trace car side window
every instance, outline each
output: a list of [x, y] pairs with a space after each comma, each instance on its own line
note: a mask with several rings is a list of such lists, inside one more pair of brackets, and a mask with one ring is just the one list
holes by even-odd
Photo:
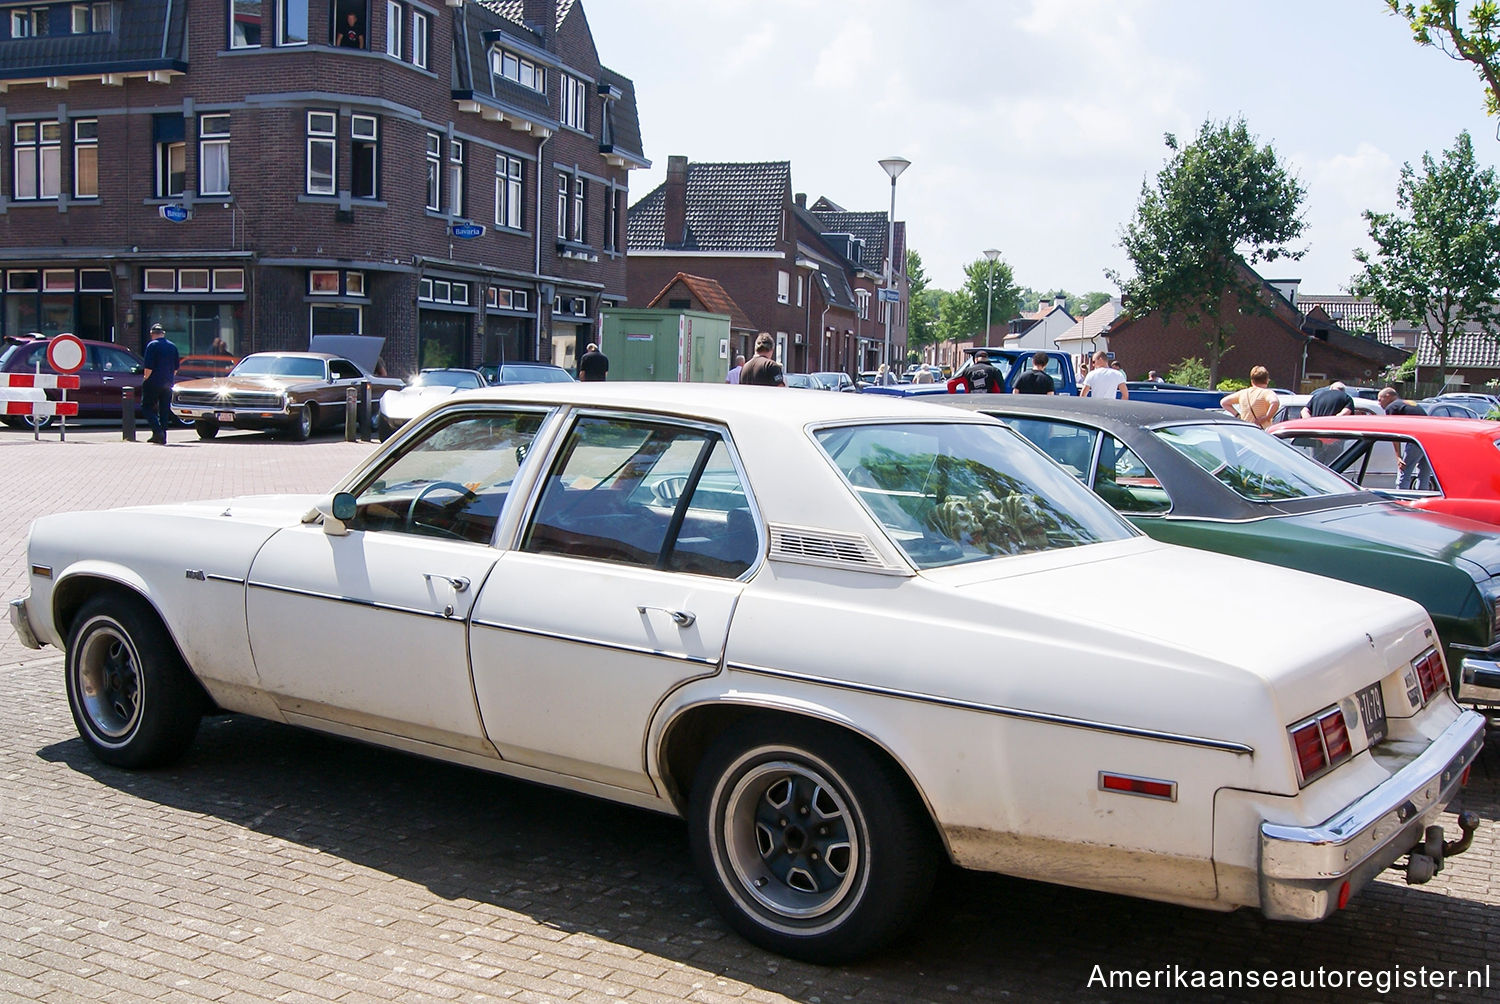
[[1121, 513], [1148, 514], [1160, 514], [1171, 510], [1171, 500], [1161, 482], [1135, 454], [1112, 436], [1105, 434], [1102, 439], [1092, 488], [1113, 508]]
[[124, 373], [132, 372], [137, 364], [133, 358], [127, 353], [118, 349], [103, 347], [98, 347], [94, 350], [98, 353], [97, 368], [105, 372]]
[[546, 414], [540, 412], [459, 412], [433, 425], [385, 463], [356, 495], [356, 517], [347, 525], [356, 530], [396, 532], [468, 541], [481, 544], [490, 543], [509, 492]]
[[1099, 435], [1098, 431], [1068, 423], [1032, 418], [1007, 417], [1004, 422], [1084, 483], [1088, 483], [1088, 475], [1093, 462], [1095, 444]]
[[761, 544], [743, 484], [726, 441], [715, 431], [643, 420], [584, 415], [575, 424], [547, 481], [522, 543], [522, 550], [729, 578], [744, 574], [757, 558]]
[[343, 360], [331, 360], [330, 365], [331, 379], [338, 380], [360, 379], [361, 374], [357, 367], [351, 363]]
[[1361, 487], [1369, 490], [1438, 493], [1440, 489], [1423, 447], [1415, 440], [1392, 437], [1361, 436], [1348, 438], [1319, 434], [1295, 436], [1288, 441], [1293, 447], [1334, 470]]

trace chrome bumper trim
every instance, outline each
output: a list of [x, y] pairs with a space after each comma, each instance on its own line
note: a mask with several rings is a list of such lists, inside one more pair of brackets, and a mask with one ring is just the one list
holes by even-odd
[[12, 626], [23, 645], [30, 649], [40, 649], [44, 647], [44, 643], [37, 637], [29, 621], [26, 598], [18, 598], [9, 601], [9, 618]]
[[1500, 704], [1500, 662], [1466, 657], [1461, 660], [1458, 699], [1461, 703], [1469, 703]]
[[1337, 910], [1341, 884], [1349, 882], [1352, 895], [1421, 841], [1424, 833], [1458, 792], [1465, 771], [1476, 759], [1483, 744], [1486, 722], [1482, 715], [1467, 710], [1406, 767], [1323, 823], [1307, 827], [1262, 823], [1260, 841], [1260, 880], [1261, 910], [1268, 918], [1286, 920], [1321, 920]]

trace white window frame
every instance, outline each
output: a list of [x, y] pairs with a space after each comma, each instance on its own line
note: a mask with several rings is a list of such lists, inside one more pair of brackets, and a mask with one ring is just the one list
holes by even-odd
[[235, 0], [230, 0], [226, 5], [228, 12], [227, 41], [229, 49], [242, 49], [259, 48], [268, 43], [269, 37], [266, 31], [265, 17], [267, 12], [267, 7], [271, 9], [273, 19], [276, 5], [270, 0], [261, 0], [260, 7], [260, 41], [253, 43], [240, 41], [239, 37], [236, 32], [235, 11]]
[[[308, 273], [308, 296], [340, 296], [342, 291], [342, 275], [338, 269], [311, 269]], [[331, 279], [331, 288], [328, 284]]]
[[412, 16], [412, 65], [425, 69], [429, 68], [430, 54], [430, 16], [424, 12], [414, 10]]
[[[14, 197], [15, 201], [56, 201], [61, 195], [61, 123], [57, 120], [44, 120], [12, 123]], [[29, 163], [29, 174], [23, 174], [21, 165]], [[30, 183], [24, 191], [21, 184], [24, 176]], [[30, 139], [22, 138], [28, 131]]]
[[[216, 112], [199, 115], [199, 194], [207, 196], [230, 195], [230, 114], [226, 112]], [[211, 178], [210, 173], [210, 164], [220, 165], [222, 178]]]
[[[351, 145], [351, 198], [378, 199], [380, 191], [379, 170], [379, 119], [373, 116], [353, 114], [350, 121]], [[357, 161], [361, 153], [367, 150], [371, 161], [370, 170], [373, 190], [368, 193], [353, 191], [355, 178], [357, 174]]]
[[790, 293], [790, 274], [783, 270], [778, 270], [777, 275], [777, 302], [783, 304], [789, 303]]
[[565, 172], [558, 172], [557, 206], [557, 235], [560, 240], [566, 240], [569, 231], [568, 222], [568, 214], [570, 195], [570, 182], [569, 175]]
[[91, 5], [91, 32], [97, 33], [111, 32], [113, 23], [112, 12], [113, 3], [105, 2], [96, 2]]
[[451, 137], [448, 142], [449, 149], [448, 164], [449, 188], [449, 215], [455, 217], [463, 217], [466, 208], [465, 203], [465, 141]]
[[91, 10], [89, 4], [72, 4], [71, 9], [71, 33], [76, 34], [86, 34], [92, 31], [92, 23]]
[[42, 274], [42, 292], [72, 292], [76, 290], [77, 276], [74, 269], [45, 269]]
[[176, 274], [174, 269], [155, 269], [149, 268], [144, 270], [143, 281], [143, 287], [145, 292], [176, 292]]
[[796, 287], [797, 293], [796, 302], [796, 306], [800, 307], [804, 305], [805, 277], [799, 273], [796, 278]]
[[315, 329], [314, 316], [317, 311], [322, 310], [353, 311], [356, 318], [356, 322], [354, 334], [363, 334], [363, 306], [358, 304], [341, 303], [315, 303], [309, 305], [309, 332]]
[[213, 269], [213, 291], [218, 292], [230, 292], [239, 293], [244, 291], [244, 269]]
[[210, 291], [210, 269], [199, 269], [185, 268], [178, 271], [178, 291], [184, 293], [205, 293]]
[[[297, 46], [309, 44], [310, 39], [311, 14], [309, 0], [275, 0], [276, 40], [278, 46]], [[294, 5], [299, 6], [302, 14], [302, 35], [300, 39], [291, 37], [288, 32], [291, 11]]]
[[[73, 198], [78, 199], [97, 199], [99, 195], [98, 154], [98, 119], [89, 118], [73, 120]], [[81, 182], [91, 174], [93, 191], [85, 191]], [[85, 170], [84, 165], [85, 156], [93, 162], [90, 170]]]
[[604, 246], [607, 251], [614, 252], [619, 250], [619, 231], [621, 212], [621, 189], [611, 186], [608, 190], [606, 213]]
[[570, 221], [570, 228], [571, 240], [580, 244], [586, 243], [586, 230], [585, 226], [586, 218], [586, 180], [581, 176], [574, 177], [572, 201], [572, 213]]
[[33, 37], [31, 11], [24, 9], [11, 10], [11, 39], [20, 39]]
[[503, 154], [496, 154], [495, 208], [495, 226], [520, 230], [522, 226], [522, 206], [524, 186], [524, 170], [520, 159]]
[[403, 44], [402, 32], [404, 21], [404, 5], [394, 0], [387, 0], [386, 25], [386, 54], [400, 60], [402, 56]]
[[546, 94], [545, 79], [545, 69], [531, 61], [507, 50], [496, 48], [491, 51], [491, 74], [507, 79], [541, 94]]
[[[337, 113], [329, 111], [308, 111], [306, 119], [306, 195], [336, 195], [337, 167], [336, 149], [337, 145]], [[329, 167], [326, 178], [321, 174], [316, 178], [319, 184], [315, 185], [314, 168], [314, 149], [327, 151]]]
[[587, 132], [587, 108], [588, 88], [584, 81], [569, 74], [560, 74], [561, 84], [561, 118], [564, 125]]
[[426, 209], [440, 213], [442, 204], [441, 199], [442, 156], [441, 151], [442, 138], [440, 134], [428, 131], [426, 135], [426, 156], [427, 178]]

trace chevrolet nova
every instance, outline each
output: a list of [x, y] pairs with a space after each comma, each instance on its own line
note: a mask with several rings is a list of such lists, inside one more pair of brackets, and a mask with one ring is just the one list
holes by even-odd
[[[1452, 701], [1431, 622], [1419, 606], [1400, 597], [1146, 538], [1019, 436], [987, 417], [877, 396], [785, 393], [782, 389], [611, 383], [492, 388], [453, 397], [417, 418], [326, 496], [246, 498], [41, 517], [30, 530], [29, 594], [10, 603], [11, 621], [25, 643], [64, 648], [65, 689], [81, 738], [103, 762], [134, 768], [166, 763], [185, 751], [203, 714], [224, 710], [263, 717], [685, 816], [695, 861], [716, 907], [750, 941], [821, 963], [855, 958], [887, 944], [918, 911], [940, 862], [1219, 910], [1253, 906], [1271, 918], [1320, 920], [1400, 858], [1418, 883], [1467, 846], [1477, 820], [1465, 812], [1452, 842], [1439, 822], [1482, 745], [1483, 719]], [[933, 659], [934, 630], [954, 657]]]

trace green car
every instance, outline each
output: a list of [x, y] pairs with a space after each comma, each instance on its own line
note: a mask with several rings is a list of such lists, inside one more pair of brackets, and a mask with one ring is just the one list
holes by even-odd
[[[1500, 708], [1500, 539], [1487, 524], [1415, 509], [1359, 488], [1279, 440], [1225, 413], [1133, 402], [1056, 397], [954, 395], [940, 402], [997, 416], [1086, 483], [1132, 523], [1155, 539], [1249, 558], [1385, 590], [1413, 599], [1427, 610], [1439, 634], [1458, 699], [1473, 704]], [[1234, 582], [1211, 582], [1203, 588], [1234, 591]], [[1247, 639], [1247, 644], [1276, 644], [1273, 639]], [[1240, 600], [1252, 605], [1257, 597], [1247, 593]], [[1308, 602], [1316, 603], [1316, 588], [1309, 588]]]

